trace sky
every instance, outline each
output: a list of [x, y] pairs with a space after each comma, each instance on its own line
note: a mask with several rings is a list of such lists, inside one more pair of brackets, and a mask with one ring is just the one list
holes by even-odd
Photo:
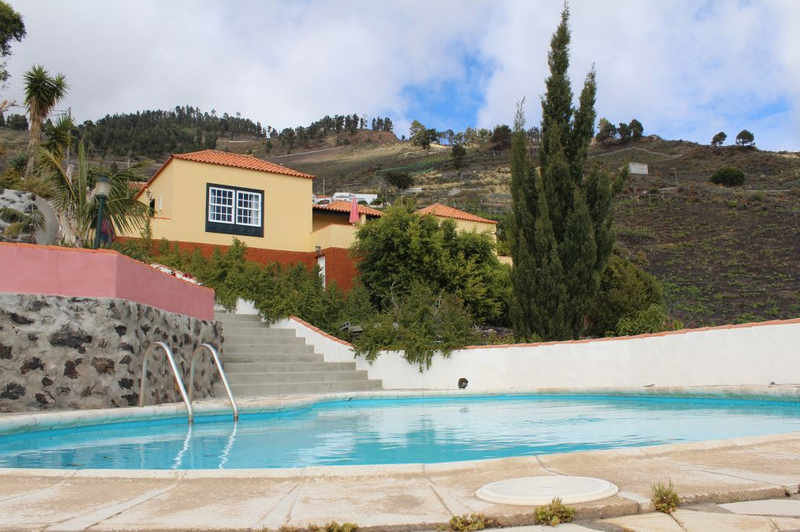
[[[274, 0], [7, 0], [24, 18], [28, 36], [13, 45], [7, 66], [11, 77], [0, 98], [23, 102], [23, 75], [34, 63], [66, 76], [70, 90], [58, 109], [70, 108], [77, 121], [96, 120], [106, 115], [187, 105], [248, 118], [279, 129], [307, 124], [326, 115], [353, 114], [391, 117], [399, 138], [415, 118], [430, 128], [459, 130], [513, 123], [515, 104], [524, 98], [528, 128], [539, 123], [550, 39], [560, 20], [562, 0]], [[647, 134], [708, 144], [717, 131], [725, 132], [731, 145], [740, 130], [751, 130], [760, 149], [800, 152], [800, 0], [570, 0], [569, 5], [572, 36], [570, 76], [576, 97], [590, 68], [595, 65], [598, 86], [597, 115], [616, 123], [639, 119]]]

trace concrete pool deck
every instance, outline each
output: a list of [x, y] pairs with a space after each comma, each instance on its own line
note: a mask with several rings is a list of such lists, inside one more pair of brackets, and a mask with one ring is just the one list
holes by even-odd
[[[562, 525], [559, 530], [664, 530], [800, 530], [800, 499], [787, 497], [800, 492], [800, 432], [704, 442], [455, 463], [382, 466], [348, 466], [261, 470], [213, 470], [173, 471], [0, 469], [0, 531], [38, 530], [65, 531], [257, 530], [331, 522], [354, 522], [363, 528], [398, 530], [432, 530], [455, 515], [482, 513], [499, 518], [506, 525], [530, 525], [533, 521], [533, 508], [495, 504], [478, 499], [474, 492], [485, 484], [511, 478], [542, 475], [573, 475], [601, 478], [619, 486], [618, 495], [592, 503], [576, 504], [578, 525]], [[709, 504], [679, 511], [674, 517], [652, 513], [650, 485], [671, 480], [685, 504]], [[223, 409], [224, 400], [198, 403], [198, 411]], [[759, 500], [777, 499], [749, 506], [716, 504]], [[0, 421], [20, 423], [25, 415], [2, 415]], [[261, 402], [241, 401], [242, 410], [251, 411]], [[167, 411], [175, 405], [148, 407]], [[40, 422], [48, 415], [37, 414]], [[315, 397], [301, 400], [315, 403]]]

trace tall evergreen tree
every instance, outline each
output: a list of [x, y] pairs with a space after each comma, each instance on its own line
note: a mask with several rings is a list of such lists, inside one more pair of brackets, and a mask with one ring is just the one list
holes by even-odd
[[594, 168], [584, 179], [584, 172], [589, 144], [594, 134], [596, 85], [594, 68], [587, 75], [577, 109], [573, 108], [573, 94], [568, 76], [570, 32], [568, 27], [569, 11], [565, 5], [560, 24], [552, 38], [548, 59], [550, 74], [546, 81], [547, 92], [542, 101], [542, 144], [539, 154], [539, 169], [534, 168], [531, 162], [525, 136], [522, 106], [518, 106], [512, 150], [512, 174], [513, 222], [511, 226], [511, 250], [514, 263], [512, 313], [515, 335], [520, 341], [538, 337], [548, 340], [578, 339], [585, 329], [586, 316], [594, 299], [601, 274], [608, 261], [613, 243], [610, 215], [611, 191], [607, 174]]

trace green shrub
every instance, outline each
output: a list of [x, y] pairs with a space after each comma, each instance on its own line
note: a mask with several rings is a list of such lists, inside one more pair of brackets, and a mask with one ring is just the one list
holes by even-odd
[[651, 488], [653, 494], [651, 499], [657, 511], [670, 514], [675, 510], [680, 503], [680, 498], [674, 490], [673, 484], [670, 478], [668, 485], [663, 485], [660, 481], [656, 484], [652, 485]]
[[[344, 523], [340, 525], [337, 522], [333, 521], [326, 525], [322, 526], [314, 524], [310, 524], [304, 529], [308, 532], [356, 532], [358, 529], [358, 525], [354, 523]], [[291, 529], [287, 532], [292, 532], [299, 531], [299, 529]]]
[[764, 202], [766, 199], [766, 194], [762, 191], [758, 191], [749, 195], [749, 199], [752, 201], [757, 202]]
[[451, 532], [473, 532], [489, 528], [495, 528], [500, 526], [499, 521], [481, 514], [473, 514], [469, 515], [453, 516], [450, 520], [447, 527], [440, 527], [440, 530]]
[[562, 523], [568, 523], [573, 520], [575, 512], [574, 508], [563, 505], [560, 498], [556, 497], [546, 506], [536, 508], [535, 513], [535, 518], [536, 524], [540, 524], [554, 527]]
[[461, 299], [454, 295], [443, 292], [436, 292], [429, 286], [419, 281], [413, 281], [406, 295], [392, 298], [391, 305], [370, 321], [362, 323], [364, 333], [353, 343], [357, 355], [364, 356], [371, 362], [377, 358], [381, 350], [404, 350], [404, 358], [411, 364], [418, 364], [420, 372], [431, 366], [433, 356], [438, 352], [447, 357], [454, 350], [464, 347], [476, 339], [476, 333], [472, 326], [475, 321]]
[[734, 187], [743, 185], [745, 181], [745, 177], [742, 170], [734, 167], [721, 167], [710, 177], [710, 182], [728, 187]]
[[647, 308], [629, 317], [624, 317], [619, 320], [613, 335], [620, 336], [629, 336], [654, 333], [669, 330], [679, 330], [683, 328], [683, 323], [679, 320], [673, 320], [669, 318], [663, 305], [653, 304]]
[[589, 313], [590, 326], [587, 330], [588, 335], [597, 337], [614, 335], [619, 321], [623, 318], [634, 318], [641, 312], [653, 305], [663, 306], [664, 302], [662, 287], [654, 277], [621, 256], [612, 255], [600, 281], [599, 289]]
[[378, 310], [384, 311], [392, 307], [397, 299], [406, 296], [414, 280], [427, 285], [436, 293], [443, 292], [453, 294], [463, 301], [479, 324], [508, 325], [508, 302], [510, 298], [510, 268], [500, 264], [494, 252], [495, 244], [490, 235], [457, 231], [455, 224], [449, 220], [441, 223], [432, 216], [419, 216], [407, 208], [393, 207], [385, 211], [384, 216], [360, 227], [352, 250], [359, 261], [357, 265], [362, 282], [369, 292], [372, 302]]

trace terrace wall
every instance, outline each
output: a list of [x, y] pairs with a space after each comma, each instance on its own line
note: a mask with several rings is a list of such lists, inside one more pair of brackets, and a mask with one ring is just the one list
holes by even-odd
[[[790, 320], [690, 330], [622, 338], [499, 346], [476, 346], [453, 352], [449, 358], [435, 357], [431, 368], [420, 372], [418, 366], [408, 364], [398, 352], [385, 352], [371, 365], [362, 358], [356, 358], [357, 369], [368, 371], [370, 379], [381, 379], [385, 389], [427, 389], [446, 390], [457, 389], [458, 378], [469, 379], [469, 390], [528, 390], [546, 388], [588, 389], [744, 385], [763, 385], [800, 382], [800, 357], [796, 348], [800, 343], [800, 319]], [[291, 318], [277, 323], [276, 327], [293, 329], [330, 362], [354, 361], [354, 355], [350, 344], [329, 336], [299, 319]]]
[[[189, 356], [201, 342], [219, 346], [222, 338], [220, 325], [213, 320], [213, 291], [173, 277], [113, 252], [0, 244], [0, 348], [0, 413], [48, 409], [74, 409], [134, 406], [138, 404], [143, 354], [151, 342], [162, 341], [171, 346], [185, 383], [189, 372]], [[181, 401], [171, 371], [161, 351], [148, 364], [148, 404]], [[195, 398], [211, 395], [216, 374], [209, 356], [203, 356], [196, 367]]]

